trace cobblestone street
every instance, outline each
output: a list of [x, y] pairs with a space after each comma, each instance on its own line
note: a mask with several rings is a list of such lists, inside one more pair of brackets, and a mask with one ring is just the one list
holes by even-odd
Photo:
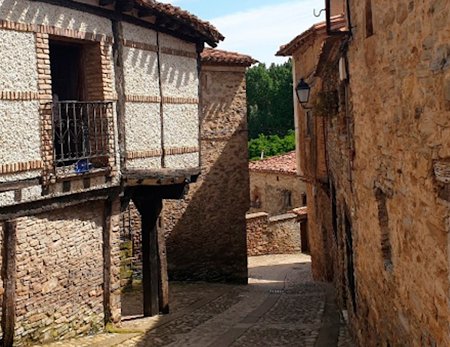
[[132, 316], [140, 314], [140, 292], [126, 293], [123, 313], [125, 317], [122, 327], [122, 333], [103, 334], [81, 339], [57, 343], [49, 346], [171, 346], [212, 346], [216, 347], [235, 346], [315, 346], [322, 347], [343, 346], [353, 346], [344, 323], [334, 303], [334, 295], [332, 287], [327, 284], [314, 282], [311, 277], [309, 256], [298, 254], [253, 257], [249, 257], [249, 286], [239, 286], [212, 284], [197, 284], [171, 283], [171, 313], [165, 316], [137, 319]]

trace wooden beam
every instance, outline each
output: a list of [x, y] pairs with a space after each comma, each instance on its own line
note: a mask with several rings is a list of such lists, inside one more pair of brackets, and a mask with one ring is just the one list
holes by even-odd
[[0, 208], [0, 221], [4, 221], [24, 216], [42, 213], [57, 209], [65, 208], [89, 201], [104, 200], [112, 196], [116, 196], [120, 193], [121, 187], [113, 187], [110, 188], [95, 190], [72, 194], [51, 198], [43, 199], [25, 203], [17, 204]]
[[126, 153], [126, 143], [125, 108], [126, 101], [125, 92], [124, 62], [123, 43], [123, 32], [122, 23], [119, 21], [112, 21], [112, 28], [114, 40], [114, 43], [112, 48], [113, 52], [116, 91], [118, 99], [117, 98], [116, 107], [118, 130], [118, 137], [120, 156], [120, 161], [122, 170], [126, 168], [126, 162], [124, 154]]
[[218, 45], [215, 42], [209, 39], [199, 32], [195, 32], [195, 36], [190, 36], [186, 33], [168, 30], [153, 23], [138, 18], [131, 15], [112, 11], [109, 9], [69, 0], [38, 0], [41, 2], [64, 7], [107, 18], [113, 21], [122, 21], [144, 27], [170, 35], [186, 41], [196, 43], [196, 42], [205, 41], [214, 48]]
[[132, 0], [117, 0], [116, 3], [116, 10], [119, 12], [131, 12], [134, 8], [134, 1]]
[[3, 226], [3, 237], [2, 260], [2, 268], [1, 275], [4, 288], [2, 310], [1, 324], [3, 336], [2, 346], [8, 347], [13, 346], [15, 325], [15, 307], [16, 277], [16, 265], [17, 225], [16, 221], [6, 221]]
[[114, 0], [99, 0], [99, 5], [102, 6], [107, 6], [112, 4], [116, 1]]

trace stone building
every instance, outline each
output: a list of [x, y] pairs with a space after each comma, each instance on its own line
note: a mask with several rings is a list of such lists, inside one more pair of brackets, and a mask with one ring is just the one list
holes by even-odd
[[202, 168], [201, 174], [196, 183], [190, 185], [189, 191], [183, 200], [166, 200], [164, 204], [164, 219], [166, 232], [169, 276], [174, 279], [186, 280], [228, 281], [247, 284], [246, 216], [249, 206], [249, 190], [247, 140], [246, 91], [245, 71], [256, 61], [249, 56], [213, 49], [206, 49], [202, 54], [201, 85], [201, 143], [200, 147]]
[[281, 155], [257, 161], [250, 162], [249, 166], [250, 182], [250, 213], [261, 212], [265, 212], [271, 215], [276, 215], [285, 213], [292, 209], [306, 205], [306, 186], [297, 170], [296, 159], [296, 152], [294, 151]]
[[293, 56], [295, 85], [302, 77], [311, 87], [310, 101], [302, 106], [295, 100], [299, 145], [302, 150], [301, 165], [307, 179], [308, 213], [313, 269], [316, 278], [334, 281], [337, 291], [339, 304], [347, 311], [352, 331], [360, 346], [450, 346], [450, 279], [449, 232], [450, 92], [450, 3], [446, 1], [406, 1], [368, 0], [356, 2], [326, 1], [327, 21], [314, 26], [280, 49], [279, 55]]
[[200, 55], [205, 43], [214, 46], [224, 38], [211, 25], [174, 6], [143, 0], [110, 1], [24, 0], [2, 0], [0, 6], [0, 175], [1, 301], [2, 345], [7, 346], [62, 339], [103, 329], [106, 323], [121, 321], [119, 266], [119, 213], [132, 199], [140, 211], [142, 228], [144, 314], [148, 316], [168, 311], [167, 279], [164, 236], [158, 220], [164, 198], [180, 198], [189, 182], [194, 181], [200, 172], [199, 153], [199, 77]]

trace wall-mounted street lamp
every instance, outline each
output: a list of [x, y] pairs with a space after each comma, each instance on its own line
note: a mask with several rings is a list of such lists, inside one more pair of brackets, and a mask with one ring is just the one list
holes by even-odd
[[296, 92], [299, 102], [304, 109], [309, 100], [311, 87], [305, 82], [303, 78], [298, 82], [296, 89]]

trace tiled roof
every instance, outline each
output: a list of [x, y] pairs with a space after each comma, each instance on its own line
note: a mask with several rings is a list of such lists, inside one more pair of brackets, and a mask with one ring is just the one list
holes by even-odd
[[304, 207], [296, 208], [292, 210], [292, 213], [294, 213], [299, 216], [307, 216], [308, 212], [308, 209], [305, 205]]
[[154, 0], [135, 0], [137, 5], [150, 10], [157, 15], [170, 17], [183, 25], [189, 27], [205, 38], [207, 43], [214, 46], [220, 41], [224, 40], [224, 36], [210, 23], [199, 19], [198, 17], [176, 6], [170, 5], [172, 4], [161, 3]]
[[[326, 21], [315, 24], [307, 30], [302, 33], [286, 44], [281, 46], [279, 50], [276, 54], [278, 56], [290, 56], [301, 46], [310, 40], [314, 39], [315, 35], [320, 34], [326, 33]], [[346, 21], [344, 15], [338, 15], [331, 18], [331, 28], [334, 30], [345, 30]]]
[[274, 173], [290, 175], [296, 175], [296, 153], [297, 152], [293, 151], [286, 154], [273, 157], [257, 161], [253, 161], [249, 163], [249, 169], [251, 172], [255, 172]]
[[241, 54], [234, 52], [230, 52], [216, 49], [207, 48], [201, 53], [202, 62], [207, 63], [215, 64], [238, 65], [247, 67], [258, 62], [258, 61], [254, 59], [250, 56]]

